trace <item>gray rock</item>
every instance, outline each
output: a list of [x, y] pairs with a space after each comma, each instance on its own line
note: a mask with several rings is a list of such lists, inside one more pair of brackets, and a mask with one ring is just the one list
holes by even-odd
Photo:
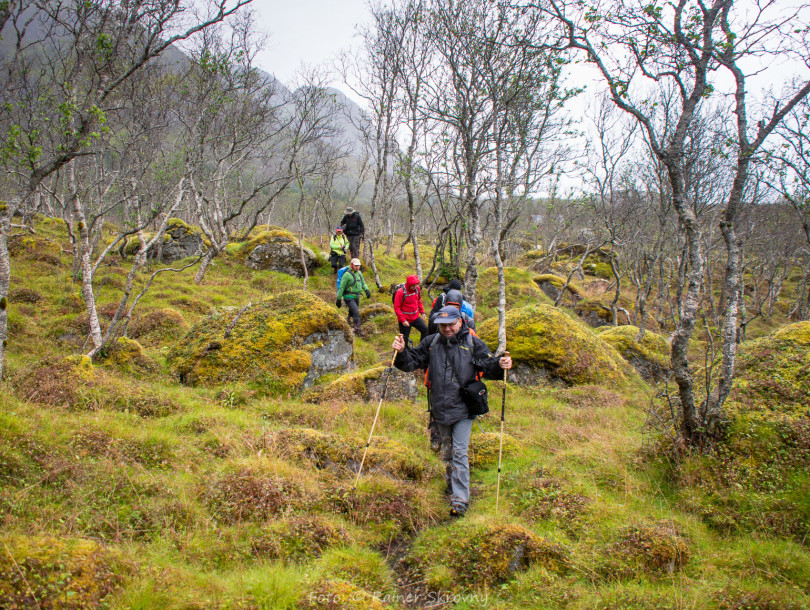
[[342, 331], [331, 330], [325, 333], [315, 333], [305, 338], [304, 344], [322, 343], [321, 347], [316, 348], [311, 355], [311, 365], [302, 387], [306, 388], [311, 386], [321, 376], [330, 373], [343, 371], [348, 368], [353, 351], [352, 343], [347, 342]]
[[519, 385], [531, 386], [536, 385], [545, 385], [550, 384], [565, 387], [567, 384], [558, 378], [552, 376], [548, 370], [544, 368], [530, 366], [522, 363], [516, 363], [509, 372], [507, 377], [508, 383]]
[[[271, 270], [303, 278], [304, 274], [298, 243], [285, 237], [272, 237], [267, 242], [257, 245], [249, 254], [245, 264], [250, 268], [256, 270]], [[304, 256], [308, 273], [318, 265], [319, 261], [315, 254], [308, 248], [304, 247]]]
[[385, 390], [385, 398], [387, 401], [410, 400], [415, 401], [418, 391], [418, 384], [413, 373], [406, 373], [395, 369], [387, 368], [378, 379], [370, 379], [365, 383], [369, 393], [369, 401], [374, 402], [380, 400], [387, 380], [387, 390]]

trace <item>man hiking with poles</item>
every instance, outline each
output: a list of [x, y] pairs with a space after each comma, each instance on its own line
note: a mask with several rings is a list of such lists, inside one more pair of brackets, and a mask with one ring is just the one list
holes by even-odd
[[442, 458], [446, 465], [446, 479], [451, 505], [450, 515], [460, 517], [466, 513], [469, 503], [469, 483], [470, 479], [468, 455], [469, 440], [475, 415], [470, 414], [470, 407], [462, 396], [462, 390], [476, 380], [479, 373], [488, 379], [502, 379], [504, 370], [512, 368], [512, 361], [509, 355], [496, 359], [480, 338], [473, 337], [461, 317], [459, 309], [453, 306], [442, 307], [436, 316], [439, 333], [425, 337], [416, 348], [408, 348], [402, 335], [398, 335], [391, 346], [397, 353], [394, 359], [394, 367], [406, 372], [427, 367], [428, 396], [431, 413], [437, 424], [442, 438]]

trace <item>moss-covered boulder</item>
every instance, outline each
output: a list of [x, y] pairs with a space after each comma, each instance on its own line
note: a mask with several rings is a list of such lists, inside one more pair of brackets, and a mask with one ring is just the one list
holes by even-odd
[[[587, 326], [553, 306], [535, 305], [509, 311], [506, 315], [507, 346], [515, 363], [532, 369], [546, 371], [552, 378], [561, 380], [568, 384], [605, 383], [623, 380], [630, 368], [614, 348], [594, 334]], [[497, 348], [498, 320], [493, 318], [479, 325], [478, 333], [491, 349]], [[516, 382], [525, 382], [522, 377], [509, 377]]]
[[130, 327], [130, 336], [144, 345], [155, 346], [165, 343], [175, 341], [187, 332], [189, 327], [181, 313], [174, 308], [163, 308], [140, 315], [136, 317]]
[[533, 566], [541, 566], [550, 572], [564, 574], [570, 567], [569, 554], [562, 546], [539, 537], [531, 531], [517, 524], [492, 523], [478, 524], [461, 521], [444, 528], [436, 528], [419, 536], [412, 547], [407, 560], [431, 588], [453, 592], [477, 587], [498, 585], [514, 578], [518, 572]]
[[[582, 319], [592, 327], [601, 327], [613, 324], [613, 314], [609, 305], [599, 299], [581, 299], [574, 306], [574, 312]], [[629, 325], [630, 321], [624, 311], [617, 311], [617, 320], [619, 325]]]
[[[228, 250], [230, 254], [243, 261], [246, 266], [255, 270], [271, 270], [299, 277], [304, 277], [304, 267], [297, 238], [290, 232], [283, 229], [274, 229], [259, 234], [248, 241]], [[304, 259], [308, 273], [325, 262], [318, 256], [308, 247], [303, 247]]]
[[793, 418], [810, 417], [810, 320], [782, 327], [767, 337], [744, 343], [740, 346], [736, 367], [736, 381], [725, 407], [733, 413], [759, 414], [762, 419], [771, 419], [786, 416]]
[[551, 274], [541, 274], [532, 279], [553, 304], [565, 287], [565, 293], [560, 303], [569, 306], [573, 306], [583, 298], [580, 290], [578, 286], [571, 282], [565, 286], [565, 279], [557, 275]]
[[[534, 275], [527, 271], [514, 267], [504, 267], [507, 310], [538, 303], [551, 304], [546, 296], [534, 281]], [[496, 315], [499, 301], [499, 290], [497, 268], [492, 266], [479, 274], [476, 296], [476, 308], [481, 317], [485, 319]]]
[[111, 595], [119, 589], [126, 577], [134, 571], [134, 567], [119, 554], [91, 540], [43, 537], [9, 536], [2, 539], [4, 552], [0, 554], [0, 606], [10, 609], [37, 608], [50, 608], [73, 609], [106, 607]]
[[157, 365], [145, 355], [141, 344], [137, 341], [124, 337], [120, 337], [109, 345], [106, 349], [104, 356], [104, 363], [117, 369], [125, 372], [139, 374], [154, 373], [157, 369]]
[[412, 374], [382, 366], [373, 368], [344, 375], [326, 384], [308, 388], [303, 395], [304, 402], [315, 403], [321, 403], [333, 401], [378, 401], [382, 396], [385, 388], [385, 398], [390, 401], [403, 400], [415, 400], [418, 390], [418, 384]]
[[177, 218], [172, 218], [168, 220], [166, 232], [167, 239], [164, 240], [161, 253], [161, 260], [168, 263], [188, 257], [197, 255], [204, 251], [208, 245], [200, 229], [192, 226]]
[[351, 332], [348, 325], [335, 308], [307, 292], [295, 290], [279, 294], [262, 301], [242, 311], [235, 308], [223, 308], [198, 323], [173, 347], [168, 356], [170, 366], [183, 382], [190, 385], [218, 383], [239, 380], [275, 384], [290, 388], [307, 387], [323, 374], [342, 371], [348, 367], [353, 352]]
[[639, 373], [643, 378], [649, 381], [661, 381], [670, 373], [670, 346], [665, 338], [655, 333], [647, 331], [640, 342], [636, 341], [640, 329], [634, 326], [626, 325], [615, 327], [606, 327], [599, 333], [599, 337], [614, 347]]

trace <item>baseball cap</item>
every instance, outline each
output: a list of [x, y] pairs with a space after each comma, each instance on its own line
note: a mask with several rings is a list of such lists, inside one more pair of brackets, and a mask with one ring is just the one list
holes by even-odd
[[341, 226], [337, 226], [335, 230], [337, 231], [341, 231], [342, 233], [343, 229]]
[[441, 308], [434, 319], [436, 324], [448, 324], [453, 323], [461, 318], [459, 309], [453, 306], [446, 306]]
[[360, 259], [356, 258], [352, 258], [350, 262], [351, 265], [360, 266], [361, 266], [361, 262]]

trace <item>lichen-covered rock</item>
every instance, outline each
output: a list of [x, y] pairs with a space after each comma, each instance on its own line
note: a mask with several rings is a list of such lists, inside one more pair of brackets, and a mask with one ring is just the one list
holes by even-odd
[[[275, 229], [260, 234], [232, 251], [237, 258], [245, 260], [245, 265], [254, 270], [271, 270], [299, 277], [304, 277], [304, 269], [301, 258], [301, 251], [294, 235], [288, 231], [281, 229]], [[315, 268], [322, 265], [324, 261], [309, 248], [303, 247], [306, 270], [310, 272]]]
[[774, 416], [788, 416], [792, 418], [810, 417], [810, 320], [782, 327], [767, 337], [744, 343], [740, 346], [736, 367], [736, 379], [734, 387], [726, 403], [726, 408], [732, 413], [756, 414], [762, 418], [770, 419]]
[[324, 301], [306, 292], [295, 290], [276, 295], [249, 307], [240, 314], [236, 308], [221, 309], [198, 323], [173, 347], [168, 356], [170, 367], [188, 385], [211, 384], [234, 380], [270, 382], [296, 388], [307, 387], [323, 374], [342, 371], [348, 367], [353, 352], [351, 330], [336, 309], [327, 305]]
[[[533, 280], [533, 274], [524, 270], [513, 267], [505, 267], [504, 271], [507, 309], [512, 309], [538, 303], [550, 304], [548, 299]], [[497, 267], [490, 267], [480, 273], [477, 286], [476, 299], [476, 308], [482, 317], [486, 319], [497, 314], [499, 299], [498, 293], [499, 289]]]
[[[565, 285], [565, 280], [559, 276], [552, 274], [544, 274], [532, 278], [543, 293], [554, 303]], [[565, 290], [565, 294], [561, 303], [567, 306], [572, 306], [582, 299], [579, 288], [574, 283], [569, 283]]]
[[2, 539], [4, 550], [0, 555], [0, 605], [6, 609], [43, 608], [80, 609], [100, 607], [110, 596], [118, 590], [127, 575], [133, 571], [133, 566], [127, 562], [117, 553], [91, 540], [43, 537], [9, 536]]
[[[574, 312], [582, 319], [592, 327], [600, 327], [612, 324], [613, 314], [609, 306], [597, 299], [584, 299], [577, 301], [574, 307]], [[627, 316], [624, 312], [620, 311], [617, 314], [617, 320], [620, 325], [628, 325], [630, 322]]]
[[[570, 384], [599, 383], [623, 380], [630, 369], [615, 349], [595, 335], [589, 328], [555, 307], [544, 305], [534, 305], [506, 312], [507, 346], [515, 363], [548, 370], [551, 376]], [[493, 350], [497, 345], [498, 321], [492, 318], [479, 325], [478, 334]]]
[[200, 230], [191, 226], [179, 219], [175, 218], [168, 219], [166, 234], [169, 238], [163, 243], [162, 250], [162, 261], [167, 263], [172, 262], [188, 257], [198, 255], [204, 251], [206, 247], [206, 243]]
[[616, 348], [619, 352], [639, 373], [643, 378], [649, 381], [661, 381], [668, 376], [670, 369], [670, 346], [666, 339], [655, 333], [646, 331], [640, 343], [636, 341], [640, 329], [634, 326], [627, 325], [615, 327], [606, 327], [598, 336]]
[[304, 402], [319, 403], [338, 400], [343, 401], [379, 401], [385, 390], [385, 399], [390, 401], [405, 400], [415, 400], [418, 390], [418, 385], [413, 375], [387, 367], [380, 366], [366, 370], [347, 374], [321, 386], [314, 386], [307, 389], [303, 396]]

